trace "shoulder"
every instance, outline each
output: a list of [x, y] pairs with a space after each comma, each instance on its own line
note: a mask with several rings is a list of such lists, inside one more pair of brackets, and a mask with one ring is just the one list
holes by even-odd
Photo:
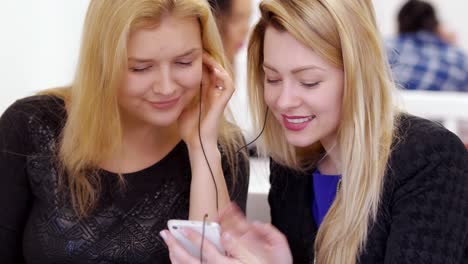
[[17, 144], [25, 144], [32, 145], [39, 147], [46, 145], [59, 136], [65, 120], [66, 114], [63, 100], [56, 97], [44, 95], [36, 95], [18, 100], [9, 107], [2, 115], [0, 119], [0, 132], [2, 141], [13, 141]]
[[270, 183], [271, 185], [270, 192], [279, 191], [283, 193], [288, 192], [296, 192], [303, 188], [307, 188], [310, 183], [310, 179], [312, 179], [308, 176], [312, 174], [312, 169], [308, 170], [298, 170], [289, 167], [274, 160], [275, 159], [270, 158]]
[[282, 164], [281, 164], [270, 157], [270, 161], [269, 165], [270, 169], [270, 181], [272, 184], [279, 181], [284, 181], [284, 178], [288, 177], [288, 175], [291, 175], [295, 174], [295, 171]]
[[[465, 181], [467, 170], [465, 167], [468, 162], [468, 155], [465, 146], [457, 136], [439, 124], [429, 120], [414, 116], [403, 114], [398, 118], [394, 142], [388, 168], [390, 173], [395, 180], [400, 183], [413, 180], [420, 181], [440, 180], [440, 178]], [[453, 173], [455, 169], [460, 173]]]
[[406, 34], [402, 35], [399, 35], [385, 40], [385, 47], [389, 50], [395, 50], [399, 52], [403, 49], [413, 48], [418, 45], [417, 44], [416, 37], [410, 34]]
[[313, 173], [312, 172], [315, 168], [313, 167], [305, 169], [295, 169], [288, 166], [282, 163], [277, 161], [274, 159], [270, 157], [269, 168], [270, 166], [270, 174], [272, 175], [285, 176], [289, 175], [290, 176], [295, 176], [295, 177], [304, 175], [309, 174]]
[[[401, 114], [397, 120], [397, 127], [395, 135], [395, 151], [402, 153], [408, 152], [412, 154], [418, 153], [423, 154], [427, 154], [434, 152], [441, 151], [445, 149], [451, 149], [462, 153], [466, 151], [462, 142], [457, 136], [442, 125], [433, 121], [407, 114]], [[428, 152], [430, 153], [419, 153], [422, 151]]]
[[62, 116], [65, 112], [64, 101], [58, 97], [46, 95], [36, 95], [34, 96], [26, 97], [16, 101], [4, 112], [3, 116], [8, 118], [23, 119], [25, 118], [32, 119], [40, 117], [47, 117]]

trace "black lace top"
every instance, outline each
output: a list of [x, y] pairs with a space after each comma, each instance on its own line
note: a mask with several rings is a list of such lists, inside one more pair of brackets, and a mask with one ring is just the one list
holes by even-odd
[[[164, 159], [141, 171], [124, 175], [126, 185], [123, 190], [117, 182], [117, 175], [101, 170], [102, 184], [102, 194], [97, 207], [90, 217], [79, 221], [67, 201], [57, 190], [57, 171], [54, 165], [56, 144], [66, 117], [62, 101], [53, 97], [35, 96], [19, 100], [5, 112], [0, 120], [0, 263], [169, 263], [168, 251], [158, 232], [166, 227], [167, 219], [188, 219], [191, 174], [188, 152], [185, 144], [181, 141]], [[248, 160], [241, 159], [237, 177], [237, 182], [233, 189], [231, 176], [225, 162], [223, 167], [231, 197], [245, 210], [248, 182]]]

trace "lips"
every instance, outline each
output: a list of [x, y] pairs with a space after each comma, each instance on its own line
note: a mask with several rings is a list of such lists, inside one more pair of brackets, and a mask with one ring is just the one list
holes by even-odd
[[180, 98], [181, 97], [177, 97], [177, 98], [170, 99], [168, 100], [154, 101], [150, 101], [150, 103], [152, 107], [160, 110], [164, 110], [169, 109], [176, 105], [178, 102]]
[[306, 128], [310, 122], [316, 118], [316, 116], [315, 115], [305, 116], [292, 116], [282, 115], [283, 119], [283, 124], [285, 128], [291, 131], [300, 131]]

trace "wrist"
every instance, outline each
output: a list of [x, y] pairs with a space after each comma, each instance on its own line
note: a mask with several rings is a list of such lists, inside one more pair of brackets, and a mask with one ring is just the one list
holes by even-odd
[[202, 142], [197, 138], [198, 139], [192, 142], [186, 142], [187, 147], [190, 153], [191, 152], [201, 152], [204, 150], [205, 152], [210, 151], [216, 150], [219, 152], [218, 148], [218, 144], [216, 140], [203, 140], [202, 138]]

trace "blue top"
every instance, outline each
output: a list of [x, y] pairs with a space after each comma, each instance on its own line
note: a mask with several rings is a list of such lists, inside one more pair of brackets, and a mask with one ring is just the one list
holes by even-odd
[[318, 169], [312, 173], [313, 179], [312, 212], [317, 225], [319, 227], [332, 204], [335, 198], [337, 190], [337, 185], [340, 179], [341, 179], [341, 175], [322, 175]]

